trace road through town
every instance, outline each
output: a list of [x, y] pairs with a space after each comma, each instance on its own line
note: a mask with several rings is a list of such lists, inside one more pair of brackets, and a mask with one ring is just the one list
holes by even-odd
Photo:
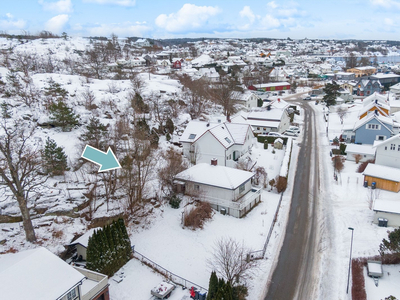
[[319, 180], [318, 147], [315, 115], [314, 110], [310, 107], [309, 102], [303, 102], [304, 119], [303, 138], [300, 144], [300, 148], [296, 171], [290, 210], [285, 235], [277, 264], [272, 276], [265, 299], [271, 300], [312, 299], [316, 299], [318, 283], [319, 283], [319, 253], [317, 249], [319, 237], [318, 228], [318, 212], [319, 186], [320, 184]]

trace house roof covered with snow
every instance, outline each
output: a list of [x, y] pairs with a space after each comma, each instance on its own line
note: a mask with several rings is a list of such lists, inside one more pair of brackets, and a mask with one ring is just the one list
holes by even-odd
[[85, 278], [83, 274], [76, 270], [61, 259], [43, 247], [40, 247], [35, 249], [23, 251], [15, 254], [5, 254], [0, 256], [0, 281], [2, 284], [1, 298], [5, 299], [35, 299], [52, 300], [57, 299], [77, 285]]
[[366, 106], [373, 102], [376, 102], [381, 103], [385, 105], [387, 105], [387, 97], [379, 94], [376, 92], [374, 92], [374, 93], [367, 97], [363, 99], [363, 106]]
[[400, 202], [399, 200], [385, 199], [378, 199], [380, 198], [374, 200], [373, 210], [376, 211], [392, 213], [400, 214]]
[[89, 230], [80, 237], [74, 241], [69, 244], [70, 245], [80, 244], [81, 245], [86, 248], [87, 248], [89, 239], [93, 234], [96, 229], [101, 229], [99, 228], [93, 228]]
[[[382, 145], [393, 143], [394, 141], [399, 142], [400, 138], [400, 134], [396, 134], [398, 135], [395, 135], [383, 141], [379, 141], [379, 143], [374, 143], [373, 147], [375, 148]], [[346, 150], [347, 152], [347, 147]]]
[[363, 173], [363, 175], [368, 176], [379, 178], [387, 180], [396, 182], [400, 182], [400, 169], [390, 167], [386, 166], [369, 163]]
[[392, 129], [387, 126], [393, 126], [393, 120], [387, 117], [382, 116], [374, 113], [371, 113], [371, 114], [357, 121], [354, 125], [354, 130], [355, 130], [366, 124], [372, 120], [373, 119], [375, 119], [384, 126], [390, 131], [392, 131]]
[[255, 175], [251, 172], [250, 172], [223, 166], [215, 166], [210, 164], [204, 163], [200, 163], [176, 175], [174, 179], [193, 182], [206, 185], [214, 186], [226, 189], [233, 190], [249, 180]]
[[354, 154], [354, 153], [370, 155], [375, 155], [375, 151], [376, 151], [371, 145], [367, 145], [351, 144], [347, 144], [346, 148], [346, 152], [349, 153]]

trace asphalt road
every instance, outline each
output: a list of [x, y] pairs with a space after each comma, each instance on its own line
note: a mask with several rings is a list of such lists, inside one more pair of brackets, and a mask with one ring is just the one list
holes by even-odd
[[272, 300], [311, 299], [315, 299], [318, 283], [318, 267], [319, 257], [317, 249], [318, 243], [318, 210], [319, 176], [317, 137], [315, 122], [315, 115], [309, 104], [314, 102], [305, 101], [300, 103], [304, 109], [304, 118], [303, 139], [300, 145], [299, 157], [294, 181], [292, 198], [288, 221], [284, 241], [279, 256], [279, 260], [273, 273], [265, 299]]

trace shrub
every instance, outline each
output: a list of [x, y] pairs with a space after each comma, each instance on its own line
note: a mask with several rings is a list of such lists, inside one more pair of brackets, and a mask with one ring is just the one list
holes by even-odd
[[191, 209], [189, 212], [185, 213], [184, 220], [184, 226], [189, 227], [190, 227], [194, 230], [199, 228], [202, 229], [205, 221], [213, 216], [212, 215], [212, 210], [211, 205], [207, 202], [198, 201], [197, 207]]
[[266, 140], [264, 143], [264, 149], [268, 149], [268, 143]]
[[346, 155], [346, 152], [345, 152], [347, 145], [343, 143], [340, 143], [339, 150], [340, 148], [341, 153], [339, 154]]
[[182, 200], [178, 196], [174, 194], [175, 195], [172, 195], [169, 201], [170, 206], [175, 209], [178, 209], [180, 206], [180, 204]]
[[276, 186], [278, 193], [284, 192], [286, 190], [287, 184], [287, 179], [288, 178], [284, 177], [278, 175], [276, 181]]
[[361, 163], [358, 168], [357, 171], [357, 173], [361, 173], [364, 172], [364, 171], [369, 163], [375, 163], [375, 161], [376, 160], [372, 159]]
[[362, 158], [362, 155], [360, 154], [353, 154], [353, 156], [355, 160], [356, 164], [358, 164]]
[[352, 287], [351, 291], [353, 300], [366, 300], [367, 298], [365, 288], [365, 283], [363, 271], [364, 263], [362, 260], [358, 259], [353, 259], [352, 262]]

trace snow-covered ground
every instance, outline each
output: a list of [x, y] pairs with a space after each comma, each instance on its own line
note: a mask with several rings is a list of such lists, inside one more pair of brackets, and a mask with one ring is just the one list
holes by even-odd
[[378, 285], [376, 285], [374, 279], [370, 277], [368, 277], [366, 268], [364, 268], [365, 287], [367, 295], [367, 299], [370, 300], [381, 299], [385, 299], [385, 297], [393, 296], [399, 299], [400, 297], [400, 265], [382, 265], [383, 272], [383, 276], [378, 279]]

